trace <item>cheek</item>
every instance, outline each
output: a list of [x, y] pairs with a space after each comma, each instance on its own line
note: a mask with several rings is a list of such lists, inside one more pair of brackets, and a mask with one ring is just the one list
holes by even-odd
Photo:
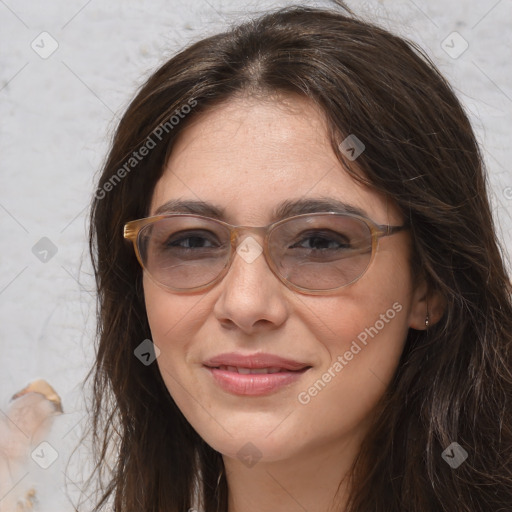
[[[394, 271], [370, 272], [354, 285], [345, 289], [344, 293], [337, 296], [321, 298], [317, 297], [302, 299], [302, 307], [301, 323], [310, 326], [311, 334], [323, 343], [332, 360], [350, 349], [354, 345], [360, 345], [361, 351], [355, 346], [352, 351], [359, 354], [358, 361], [370, 356], [393, 354], [401, 350], [408, 331], [408, 319], [411, 306], [412, 290], [406, 264], [400, 272], [395, 269], [403, 267], [396, 261]], [[356, 359], [347, 353], [347, 359]]]
[[[223, 431], [219, 432], [219, 422], [215, 421], [216, 405], [204, 388], [200, 376], [196, 371], [198, 366], [197, 345], [203, 346], [199, 332], [211, 312], [211, 304], [207, 307], [207, 294], [184, 294], [176, 295], [161, 289], [150, 280], [145, 278], [144, 289], [147, 314], [153, 341], [160, 351], [156, 363], [166, 387], [177, 406], [193, 427], [210, 445], [215, 446]], [[219, 448], [223, 447], [222, 442]]]
[[303, 323], [309, 323], [311, 334], [316, 337], [325, 355], [321, 369], [302, 391], [299, 402], [304, 404], [316, 402], [320, 410], [329, 403], [347, 406], [353, 411], [367, 412], [382, 394], [395, 373], [408, 334], [412, 292], [407, 265], [403, 264], [403, 271], [397, 272], [402, 266], [395, 262], [395, 272], [370, 272], [353, 287], [349, 287], [343, 295], [320, 301], [314, 298], [305, 302], [308, 320], [301, 318]]
[[[408, 330], [407, 309], [401, 297], [397, 294], [383, 301], [381, 296], [378, 302], [373, 303], [367, 300], [363, 307], [358, 301], [344, 300], [340, 305], [340, 300], [330, 307], [325, 304], [322, 312], [324, 316], [314, 315], [315, 320], [310, 322], [310, 329], [315, 336], [324, 355], [321, 367], [315, 374], [315, 382], [311, 383], [319, 393], [329, 386], [334, 394], [342, 386], [344, 391], [357, 391], [355, 395], [359, 401], [367, 389], [372, 396], [374, 391], [382, 391], [382, 385], [388, 383], [396, 368], [402, 352]], [[319, 394], [312, 388], [311, 392], [304, 390], [312, 398]]]
[[[360, 308], [354, 304], [347, 304], [344, 311], [338, 311], [337, 318], [333, 308], [329, 329], [329, 335], [319, 339], [322, 343], [326, 355], [320, 368], [302, 386], [296, 397], [298, 412], [295, 416], [299, 420], [295, 425], [296, 430], [290, 429], [289, 435], [303, 434], [307, 438], [307, 432], [317, 432], [314, 444], [336, 439], [350, 432], [365, 431], [363, 427], [386, 390], [397, 368], [408, 331], [406, 309], [399, 299], [391, 298], [384, 303], [366, 304], [363, 315]], [[324, 314], [330, 311], [324, 308]]]
[[203, 324], [208, 313], [204, 311], [203, 304], [207, 301], [201, 302], [205, 295], [182, 294], [178, 295], [170, 293], [157, 286], [149, 279], [144, 277], [144, 292], [147, 314], [153, 341], [160, 351], [157, 361], [164, 380], [168, 385], [168, 375], [178, 375], [185, 367], [184, 363], [197, 337], [197, 332]]
[[143, 282], [144, 295], [147, 315], [154, 341], [162, 344], [161, 349], [171, 348], [167, 346], [172, 339], [185, 339], [187, 330], [192, 332], [195, 326], [200, 325], [203, 320], [204, 311], [201, 303], [206, 294], [174, 294], [163, 289], [158, 286], [144, 275]]

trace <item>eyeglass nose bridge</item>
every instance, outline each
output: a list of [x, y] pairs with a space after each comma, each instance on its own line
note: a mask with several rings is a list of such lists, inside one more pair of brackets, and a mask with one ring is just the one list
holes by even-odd
[[[235, 251], [239, 245], [252, 234], [257, 234], [264, 244], [269, 228], [266, 226], [232, 226], [230, 229], [230, 241], [232, 246]], [[247, 236], [243, 237], [243, 233], [248, 233]]]
[[275, 273], [274, 265], [268, 250], [267, 241], [269, 230], [269, 226], [247, 226], [232, 226], [230, 230], [231, 256], [226, 273], [234, 260], [235, 254], [243, 258], [248, 263], [252, 263], [262, 253], [269, 268]]
[[[246, 263], [251, 264], [262, 254], [268, 268], [277, 279], [282, 281], [282, 277], [279, 274], [275, 263], [272, 259], [268, 245], [268, 238], [271, 231], [271, 226], [230, 226], [231, 255], [219, 279], [223, 279], [227, 275], [236, 256], [241, 257]], [[256, 240], [253, 235], [257, 236], [260, 240]]]

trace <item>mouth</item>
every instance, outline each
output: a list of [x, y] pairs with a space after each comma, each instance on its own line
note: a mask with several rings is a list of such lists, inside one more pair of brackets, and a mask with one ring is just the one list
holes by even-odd
[[311, 367], [310, 365], [268, 354], [259, 354], [245, 355], [230, 353], [232, 354], [223, 354], [206, 361], [203, 365], [213, 377], [213, 381], [225, 391], [234, 395], [258, 396], [271, 394], [298, 381]]
[[217, 369], [230, 372], [235, 372], [246, 375], [249, 374], [272, 374], [293, 371], [297, 372], [302, 370], [290, 370], [283, 368], [278, 367], [262, 368], [251, 368], [232, 366], [225, 365], [221, 365], [217, 367], [212, 367], [213, 369]]

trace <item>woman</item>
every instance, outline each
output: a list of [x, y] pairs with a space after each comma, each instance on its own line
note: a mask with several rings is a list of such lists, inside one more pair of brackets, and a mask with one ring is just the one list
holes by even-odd
[[164, 64], [144, 85], [120, 122], [96, 192], [91, 217], [91, 247], [99, 295], [99, 340], [94, 377], [93, 431], [97, 445], [97, 471], [104, 485], [96, 510], [108, 504], [116, 511], [351, 511], [484, 511], [512, 509], [512, 442], [510, 350], [512, 326], [511, 290], [491, 218], [481, 157], [470, 124], [452, 90], [427, 57], [413, 45], [377, 27], [336, 11], [290, 6], [190, 46]]

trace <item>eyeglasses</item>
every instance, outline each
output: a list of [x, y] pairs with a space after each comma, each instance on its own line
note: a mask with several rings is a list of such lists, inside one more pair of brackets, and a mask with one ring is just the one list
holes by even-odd
[[[205, 216], [181, 213], [155, 216], [129, 222], [124, 226], [124, 237], [133, 242], [136, 255], [142, 267], [157, 284], [173, 292], [188, 292], [204, 290], [219, 282], [227, 273], [236, 252], [250, 264], [262, 252], [268, 265], [275, 276], [291, 289], [300, 293], [324, 295], [338, 290], [358, 280], [368, 268], [376, 252], [379, 239], [402, 231], [407, 225], [398, 226], [378, 225], [369, 219], [350, 213], [325, 212], [321, 213], [303, 214], [283, 219], [264, 227], [236, 226]], [[241, 231], [251, 231], [263, 238], [263, 248], [253, 237], [247, 237], [239, 244]]]

